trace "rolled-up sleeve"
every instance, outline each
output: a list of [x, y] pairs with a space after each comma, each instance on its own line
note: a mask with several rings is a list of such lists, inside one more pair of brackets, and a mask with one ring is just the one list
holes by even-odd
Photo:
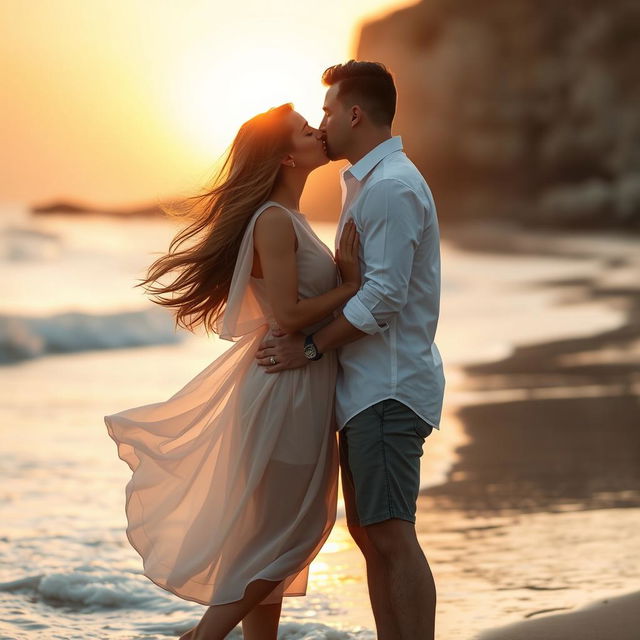
[[415, 192], [401, 181], [394, 178], [386, 178], [375, 183], [363, 194], [359, 218], [356, 223], [360, 236], [361, 260], [363, 264], [362, 285], [359, 291], [344, 305], [343, 314], [350, 324], [368, 334], [375, 334], [386, 330], [390, 319], [402, 310], [407, 301], [408, 292], [415, 252], [423, 232], [426, 212], [423, 203]]

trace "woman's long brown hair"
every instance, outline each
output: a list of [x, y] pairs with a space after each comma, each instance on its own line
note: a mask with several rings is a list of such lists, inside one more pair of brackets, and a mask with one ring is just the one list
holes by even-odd
[[[170, 243], [168, 253], [154, 261], [148, 269], [146, 278], [135, 286], [143, 286], [152, 296], [152, 301], [163, 306], [177, 308], [175, 324], [191, 331], [201, 323], [208, 334], [216, 320], [224, 310], [241, 242], [251, 216], [268, 198], [278, 178], [283, 156], [290, 148], [292, 133], [284, 118], [294, 107], [288, 103], [257, 115], [242, 125], [233, 142], [217, 175], [203, 193], [187, 198], [181, 206], [188, 205], [184, 211], [180, 207], [160, 205], [168, 216], [192, 220], [191, 224], [179, 232]], [[165, 285], [158, 284], [159, 279], [173, 271], [179, 272], [172, 283]], [[187, 241], [194, 241], [191, 247], [180, 249]]]

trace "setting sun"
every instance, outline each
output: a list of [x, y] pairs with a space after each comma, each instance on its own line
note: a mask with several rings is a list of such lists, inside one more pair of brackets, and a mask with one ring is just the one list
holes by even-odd
[[273, 44], [257, 48], [233, 49], [223, 56], [218, 56], [209, 48], [202, 46], [193, 48], [185, 54], [181, 62], [183, 66], [177, 75], [171, 108], [173, 116], [185, 139], [194, 152], [206, 159], [211, 157], [212, 150], [224, 148], [229, 144], [241, 124], [258, 113], [286, 102], [293, 102], [296, 108], [314, 126], [318, 126], [322, 113], [321, 108], [324, 90], [320, 82], [323, 62], [302, 56], [290, 56], [281, 45]]
[[5, 201], [36, 201], [54, 198], [71, 198], [112, 207], [153, 200], [196, 188], [234, 138], [240, 124], [257, 113], [289, 101], [313, 126], [319, 125], [324, 89], [319, 78], [325, 68], [354, 56], [361, 22], [408, 3], [389, 0], [354, 0], [347, 5], [337, 0], [326, 0], [320, 4], [290, 0], [266, 4], [258, 0], [217, 3], [201, 0], [156, 3], [115, 0], [108, 3], [39, 0], [37, 11], [19, 0], [0, 3], [0, 23], [10, 25], [0, 40], [0, 72], [8, 97], [3, 106], [4, 129], [0, 197]]

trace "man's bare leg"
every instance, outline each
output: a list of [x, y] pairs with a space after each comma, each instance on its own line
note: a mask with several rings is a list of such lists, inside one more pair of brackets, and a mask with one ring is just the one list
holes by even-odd
[[391, 599], [389, 591], [390, 580], [384, 558], [376, 549], [368, 538], [366, 528], [355, 525], [349, 525], [349, 530], [354, 540], [362, 552], [366, 562], [367, 578], [369, 596], [376, 626], [376, 635], [379, 640], [397, 640], [400, 636], [392, 608]]
[[366, 527], [362, 527], [357, 524], [359, 522], [355, 502], [355, 492], [350, 474], [343, 469], [341, 473], [342, 481], [342, 488], [345, 505], [345, 513], [349, 532], [365, 558], [367, 575], [368, 591], [376, 627], [376, 633], [378, 640], [397, 640], [399, 635], [392, 609], [389, 591], [389, 580], [383, 556], [379, 554], [369, 538]]
[[277, 635], [282, 606], [282, 599], [277, 603], [271, 604], [257, 605], [242, 619], [242, 627], [244, 640], [277, 640]]
[[249, 584], [242, 599], [234, 602], [220, 605], [214, 605], [209, 607], [196, 627], [181, 636], [179, 640], [224, 640], [240, 621], [274, 590], [281, 583], [267, 580], [257, 580]]
[[408, 521], [392, 518], [379, 523], [372, 524], [365, 527], [369, 540], [383, 561], [386, 571], [378, 574], [386, 578], [387, 589], [393, 617], [398, 630], [397, 640], [433, 640], [435, 631], [436, 587], [430, 567], [417, 539], [414, 524]]

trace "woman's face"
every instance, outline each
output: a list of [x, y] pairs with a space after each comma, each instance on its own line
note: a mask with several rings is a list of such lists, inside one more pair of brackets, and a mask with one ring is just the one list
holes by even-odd
[[292, 145], [289, 155], [293, 158], [296, 168], [312, 170], [329, 162], [329, 159], [325, 153], [321, 135], [318, 129], [311, 127], [307, 122], [305, 118], [296, 111], [292, 111], [287, 116], [292, 133], [291, 135]]

